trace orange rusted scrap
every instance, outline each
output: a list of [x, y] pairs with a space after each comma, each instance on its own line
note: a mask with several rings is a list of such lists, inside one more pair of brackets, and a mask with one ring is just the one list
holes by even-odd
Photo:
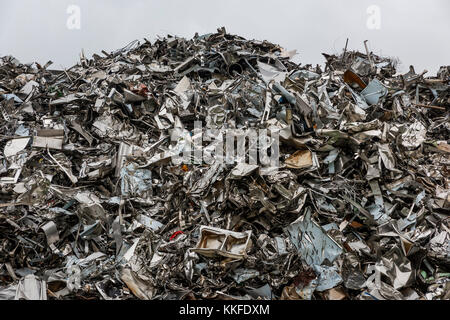
[[350, 85], [352, 85], [355, 83], [362, 89], [363, 89], [367, 86], [361, 78], [356, 74], [350, 70], [346, 70], [343, 75], [344, 81]]

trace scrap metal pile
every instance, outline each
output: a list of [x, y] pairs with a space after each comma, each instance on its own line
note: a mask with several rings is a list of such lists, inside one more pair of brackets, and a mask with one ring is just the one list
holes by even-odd
[[[60, 72], [38, 64], [23, 64], [9, 55], [0, 59], [0, 299], [407, 299], [450, 299], [449, 139], [450, 67], [442, 67], [434, 78], [411, 68], [407, 74], [396, 74], [395, 61], [367, 52], [344, 51], [338, 55], [325, 55], [326, 67], [296, 64], [289, 59], [295, 54], [267, 41], [247, 40], [220, 29], [216, 33], [185, 39], [171, 36], [155, 41], [132, 42], [124, 48], [87, 59], [82, 55], [79, 64]], [[221, 140], [208, 136], [207, 127], [223, 132], [233, 129], [266, 128], [279, 135], [279, 167], [222, 161], [216, 152]], [[188, 160], [176, 165], [171, 159], [185, 151], [186, 143], [199, 134], [203, 135], [201, 151], [210, 155], [211, 162]], [[201, 121], [203, 129], [195, 134], [194, 121]], [[276, 143], [274, 136], [269, 138], [271, 149]]]

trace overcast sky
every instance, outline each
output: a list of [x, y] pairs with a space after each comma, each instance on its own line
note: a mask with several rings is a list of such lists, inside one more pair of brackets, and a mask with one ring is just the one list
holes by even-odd
[[[290, 50], [297, 49], [298, 53], [295, 61], [304, 63], [323, 63], [322, 52], [331, 53], [340, 52], [349, 37], [349, 48], [363, 50], [363, 41], [368, 39], [370, 50], [378, 54], [399, 57], [404, 71], [411, 63], [418, 72], [428, 69], [430, 74], [435, 74], [440, 65], [450, 65], [450, 0], [257, 0], [166, 0], [162, 1], [126, 0], [0, 0], [0, 56], [11, 54], [24, 63], [35, 61], [43, 63], [51, 59], [54, 63], [53, 68], [69, 67], [77, 62], [82, 48], [88, 56], [103, 49], [108, 52], [124, 46], [132, 40], [146, 38], [153, 41], [156, 37], [168, 34], [191, 37], [197, 32], [201, 34], [216, 31], [217, 27], [225, 26], [229, 33], [238, 34], [249, 39], [269, 40]], [[69, 29], [66, 22], [71, 16], [66, 10], [71, 4], [80, 7], [80, 29]], [[366, 11], [372, 5], [379, 6], [379, 24], [375, 13]]]

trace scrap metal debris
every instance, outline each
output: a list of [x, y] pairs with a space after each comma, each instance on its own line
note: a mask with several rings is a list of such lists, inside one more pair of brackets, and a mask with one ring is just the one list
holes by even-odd
[[[9, 55], [0, 59], [0, 299], [306, 299], [417, 300], [450, 299], [450, 147], [450, 66], [442, 67], [436, 76], [425, 77], [427, 70], [417, 74], [413, 67], [404, 75], [396, 72], [396, 61], [368, 52], [345, 51], [338, 55], [324, 54], [326, 67], [296, 64], [290, 60], [295, 54], [267, 41], [246, 40], [221, 28], [215, 33], [194, 36], [191, 40], [170, 36], [154, 41], [134, 41], [122, 49], [89, 58], [82, 55], [78, 64], [66, 70], [51, 70], [48, 64], [24, 64]], [[223, 151], [234, 144], [219, 137], [231, 129], [237, 141], [237, 154]], [[249, 129], [270, 129], [273, 135], [246, 139], [244, 132]], [[277, 166], [268, 161], [278, 147]], [[268, 143], [253, 150], [257, 140]]]

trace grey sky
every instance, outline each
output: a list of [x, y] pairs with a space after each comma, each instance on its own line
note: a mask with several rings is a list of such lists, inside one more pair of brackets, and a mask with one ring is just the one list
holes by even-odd
[[[103, 50], [109, 51], [122, 47], [134, 39], [146, 38], [153, 41], [157, 35], [171, 34], [191, 38], [195, 32], [204, 33], [215, 32], [217, 27], [225, 26], [228, 32], [238, 34], [251, 39], [269, 40], [290, 50], [297, 49], [299, 55], [295, 60], [304, 63], [324, 63], [320, 52], [337, 53], [344, 47], [346, 38], [349, 37], [349, 48], [363, 50], [363, 41], [368, 38], [370, 49], [376, 53], [400, 58], [403, 70], [412, 63], [418, 72], [427, 69], [433, 75], [441, 65], [450, 65], [450, 0], [306, 0], [302, 1], [288, 0], [267, 1], [237, 0], [182, 0], [147, 1], [141, 0], [1, 0], [0, 11], [0, 55], [12, 54], [23, 62], [37, 61], [43, 63], [51, 59], [54, 63], [53, 68], [67, 67], [77, 62], [82, 47], [87, 55]], [[70, 30], [65, 26], [69, 15], [65, 11], [70, 4], [78, 5], [81, 10], [81, 30]], [[366, 11], [370, 5], [377, 5], [381, 10], [381, 29], [372, 31], [365, 25], [369, 16]]]

